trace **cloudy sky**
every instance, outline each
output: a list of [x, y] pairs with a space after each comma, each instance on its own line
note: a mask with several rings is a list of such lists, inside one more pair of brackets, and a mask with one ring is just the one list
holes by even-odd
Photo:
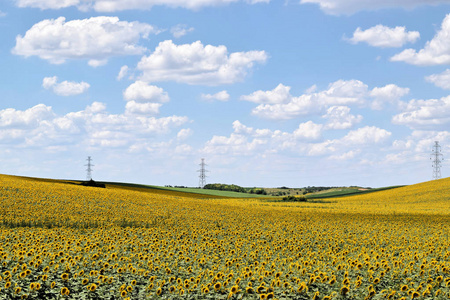
[[[244, 186], [316, 186], [355, 185], [375, 187], [422, 182], [432, 179], [430, 155], [435, 140], [441, 142], [443, 154], [450, 158], [450, 13], [450, 0], [282, 0], [1, 0], [0, 8], [0, 172], [5, 174], [70, 179], [85, 179], [86, 158], [91, 155], [94, 164], [93, 179], [163, 185], [197, 186], [200, 159], [204, 157], [209, 169], [207, 182], [233, 183]], [[450, 176], [450, 164], [443, 160], [442, 177]]]

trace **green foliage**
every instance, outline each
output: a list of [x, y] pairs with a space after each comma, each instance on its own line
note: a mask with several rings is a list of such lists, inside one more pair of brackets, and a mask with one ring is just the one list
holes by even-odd
[[290, 202], [305, 202], [307, 201], [306, 197], [302, 196], [296, 196], [288, 195], [290, 196], [283, 197], [283, 201]]
[[208, 184], [204, 186], [204, 189], [218, 190], [223, 191], [228, 191], [245, 193], [247, 192], [246, 189], [237, 185], [231, 184], [232, 185], [215, 183], [213, 184]]
[[253, 188], [249, 190], [249, 193], [252, 194], [263, 195], [267, 195], [267, 192], [262, 188]]

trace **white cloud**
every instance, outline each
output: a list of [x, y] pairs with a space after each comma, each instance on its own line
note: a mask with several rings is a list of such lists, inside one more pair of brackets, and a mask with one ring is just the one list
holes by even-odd
[[296, 156], [328, 156], [333, 160], [348, 160], [354, 158], [357, 154], [364, 153], [372, 153], [370, 149], [377, 149], [376, 152], [381, 150], [374, 145], [386, 143], [390, 138], [392, 133], [386, 130], [372, 126], [367, 126], [350, 131], [342, 138], [330, 140], [323, 140], [322, 133], [325, 128], [323, 124], [316, 124], [310, 121], [299, 124], [298, 128], [291, 132], [284, 132], [279, 130], [257, 129], [247, 126], [236, 120], [233, 124], [233, 132], [228, 136], [213, 136], [205, 145], [202, 152], [211, 156], [221, 156], [226, 155], [227, 159], [242, 156], [256, 158], [262, 158], [272, 155], [286, 155], [290, 158], [293, 153]]
[[405, 88], [399, 87], [393, 84], [389, 84], [383, 87], [376, 87], [370, 91], [370, 96], [374, 99], [371, 103], [371, 108], [375, 110], [379, 110], [383, 109], [385, 103], [395, 104], [399, 105], [399, 100], [405, 95], [409, 94], [410, 88]]
[[326, 90], [319, 91], [315, 88], [297, 97], [290, 94], [290, 87], [279, 84], [274, 90], [264, 91], [257, 91], [249, 95], [241, 96], [241, 100], [251, 101], [260, 104], [252, 110], [252, 114], [262, 118], [274, 120], [284, 120], [312, 114], [318, 114], [326, 112], [329, 107], [336, 106], [368, 106], [370, 99], [374, 101], [370, 104], [373, 109], [379, 109], [385, 103], [397, 103], [398, 99], [409, 92], [409, 89], [399, 87], [393, 84], [386, 85], [385, 87], [375, 88], [370, 92], [367, 85], [358, 80], [339, 80], [330, 84]]
[[412, 100], [407, 103], [403, 111], [392, 118], [392, 122], [395, 124], [404, 125], [414, 129], [437, 130], [444, 130], [449, 128], [450, 124], [450, 96], [439, 99], [419, 100]]
[[450, 0], [395, 0], [385, 1], [363, 0], [301, 0], [300, 3], [302, 4], [306, 4], [310, 3], [319, 4], [321, 8], [325, 13], [334, 15], [347, 14], [352, 14], [364, 10], [377, 10], [387, 8], [394, 8], [398, 7], [406, 9], [411, 9], [418, 6], [425, 5], [431, 5], [446, 4], [450, 3]]
[[339, 155], [332, 155], [328, 157], [328, 159], [333, 160], [341, 161], [345, 160], [354, 159], [356, 155], [360, 153], [362, 151], [355, 151], [351, 150], [349, 151]]
[[130, 101], [144, 102], [148, 102], [165, 103], [170, 101], [168, 94], [161, 88], [153, 85], [149, 85], [148, 83], [141, 81], [137, 81], [132, 84], [124, 91], [123, 95], [125, 100]]
[[178, 140], [185, 140], [190, 137], [193, 133], [193, 131], [189, 128], [186, 128], [182, 129], [178, 132], [177, 137]]
[[142, 57], [137, 66], [138, 70], [142, 71], [140, 79], [147, 82], [164, 81], [173, 81], [191, 84], [216, 85], [223, 84], [230, 84], [243, 80], [250, 70], [254, 67], [255, 63], [263, 63], [267, 60], [267, 56], [266, 52], [262, 51], [236, 52], [229, 54], [225, 46], [217, 46], [207, 45], [205, 46], [199, 41], [190, 44], [176, 45], [170, 40], [159, 43], [152, 55]]
[[382, 142], [388, 139], [392, 134], [392, 133], [384, 129], [381, 129], [374, 126], [366, 126], [356, 130], [350, 131], [346, 136], [342, 138], [341, 142], [345, 143], [349, 143], [354, 145], [361, 144], [373, 144]]
[[171, 34], [175, 37], [173, 38], [179, 38], [186, 35], [187, 34], [194, 31], [194, 28], [192, 27], [188, 27], [187, 25], [183, 24], [177, 24], [170, 29]]
[[[93, 9], [99, 12], [111, 12], [134, 9], [144, 10], [146, 9], [150, 9], [154, 6], [166, 6], [174, 8], [178, 8], [178, 7], [195, 10], [205, 7], [225, 5], [232, 3], [239, 2], [239, 0], [173, 0], [169, 1], [161, 0], [136, 0], [132, 1], [126, 0], [15, 0], [15, 1], [19, 7], [34, 7], [42, 9], [59, 9], [74, 6], [83, 11]], [[271, 0], [246, 0], [245, 2], [250, 4], [263, 3], [267, 3]]]
[[84, 93], [89, 89], [90, 85], [86, 82], [82, 82], [78, 83], [78, 82], [65, 81], [58, 83], [58, 79], [56, 75], [52, 77], [44, 77], [42, 86], [46, 89], [51, 89], [56, 94], [60, 96], [71, 96], [78, 95]]
[[0, 128], [7, 128], [24, 129], [39, 126], [43, 122], [50, 118], [54, 118], [54, 114], [51, 107], [43, 104], [39, 104], [35, 106], [24, 111], [22, 111], [11, 108], [0, 110]]
[[391, 57], [391, 61], [402, 61], [410, 64], [424, 66], [435, 65], [439, 65], [450, 64], [450, 15], [447, 15], [444, 19], [442, 23], [440, 31], [433, 37], [433, 39], [427, 42], [423, 49], [417, 51], [413, 49], [406, 49], [399, 53]]
[[108, 58], [115, 56], [130, 55], [139, 55], [145, 52], [146, 48], [137, 44], [141, 38], [147, 38], [150, 33], [159, 33], [156, 29], [150, 25], [144, 23], [120, 21], [117, 17], [93, 17], [88, 19], [67, 21], [63, 16], [57, 19], [46, 19], [34, 25], [26, 32], [24, 36], [18, 35], [16, 38], [16, 45], [12, 50], [12, 54], [21, 55], [26, 57], [37, 56], [54, 64], [59, 64], [63, 63], [68, 59], [87, 59], [90, 66], [96, 67], [105, 64]]
[[43, 9], [59, 9], [77, 5], [80, 4], [80, 0], [15, 0], [18, 7], [33, 7]]
[[353, 34], [353, 37], [348, 40], [355, 44], [361, 42], [365, 42], [371, 46], [384, 48], [389, 47], [401, 47], [407, 43], [414, 43], [420, 37], [420, 33], [416, 31], [411, 31], [407, 32], [405, 27], [398, 26], [394, 28], [391, 28], [380, 24], [365, 30], [362, 30], [358, 27]]
[[321, 117], [328, 119], [326, 126], [325, 124], [325, 129], [348, 129], [354, 127], [354, 125], [360, 122], [364, 118], [360, 115], [357, 116], [350, 114], [350, 107], [344, 106], [332, 106], [327, 109], [327, 113]]
[[324, 126], [320, 124], [316, 124], [311, 121], [307, 121], [307, 122], [299, 124], [299, 127], [293, 132], [293, 136], [296, 138], [303, 139], [316, 140], [320, 138], [322, 133], [323, 127]]
[[268, 91], [261, 91], [263, 90], [256, 91], [249, 95], [241, 96], [241, 100], [248, 101], [260, 104], [277, 104], [288, 103], [292, 98], [290, 91], [291, 87], [284, 85], [280, 83], [275, 89]]
[[122, 79], [128, 74], [129, 68], [129, 67], [125, 65], [123, 66], [122, 66], [116, 78], [119, 82]]
[[443, 89], [450, 90], [450, 69], [448, 69], [443, 72], [439, 74], [433, 74], [425, 77], [425, 80], [432, 83], [437, 86]]
[[125, 107], [127, 115], [128, 114], [147, 114], [154, 115], [159, 114], [159, 110], [162, 105], [161, 103], [141, 103], [134, 101], [128, 101]]
[[101, 66], [106, 65], [108, 61], [107, 59], [95, 60], [97, 59], [92, 59], [88, 61], [88, 65], [95, 68]]
[[230, 97], [230, 96], [226, 90], [224, 90], [214, 94], [201, 94], [201, 98], [208, 101], [218, 100], [219, 101], [228, 101]]
[[82, 145], [90, 147], [122, 147], [126, 149], [147, 142], [149, 138], [159, 135], [165, 135], [170, 133], [172, 129], [182, 126], [190, 120], [186, 117], [173, 116], [158, 118], [125, 114], [109, 114], [104, 103], [95, 102], [84, 110], [70, 113], [60, 116], [54, 113], [51, 107], [41, 104], [23, 111], [17, 110], [11, 108], [0, 110], [0, 143], [6, 143], [22, 147], [52, 147]]
[[0, 17], [3, 17], [7, 15], [6, 13], [0, 10]]
[[147, 83], [142, 81], [137, 81], [130, 85], [123, 93], [123, 98], [127, 101], [125, 113], [130, 114], [150, 114], [152, 115], [159, 114], [159, 110], [163, 103], [169, 102], [170, 98], [168, 94], [161, 88]]

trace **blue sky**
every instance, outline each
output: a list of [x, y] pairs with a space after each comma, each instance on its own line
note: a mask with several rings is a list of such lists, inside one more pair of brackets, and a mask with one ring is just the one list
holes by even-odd
[[[5, 0], [0, 3], [0, 149], [1, 173], [54, 178], [84, 179], [86, 158], [91, 155], [94, 164], [93, 179], [163, 185], [197, 186], [200, 159], [205, 158], [209, 170], [207, 182], [231, 183], [246, 186], [333, 186], [356, 185], [374, 187], [422, 182], [432, 178], [430, 155], [435, 140], [440, 142], [444, 156], [450, 152], [450, 15], [450, 0], [396, 0], [391, 1], [321, 0], [282, 1], [266, 0], [133, 0]], [[449, 165], [445, 159], [442, 166], [442, 176], [447, 178]]]

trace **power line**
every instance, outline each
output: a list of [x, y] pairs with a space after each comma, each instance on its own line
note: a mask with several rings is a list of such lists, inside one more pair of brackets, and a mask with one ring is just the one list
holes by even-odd
[[199, 188], [203, 188], [206, 184], [206, 172], [210, 172], [209, 171], [205, 169], [206, 165], [204, 161], [204, 158], [201, 159], [201, 165], [200, 163], [201, 168], [196, 172], [200, 172], [199, 179]]
[[441, 163], [443, 159], [443, 155], [441, 152], [441, 146], [440, 146], [438, 141], [435, 141], [431, 155], [430, 159], [432, 160], [433, 174], [433, 179], [440, 179], [441, 177]]
[[87, 173], [86, 180], [89, 181], [92, 179], [92, 170], [93, 172], [92, 167], [95, 165], [91, 164], [92, 160], [91, 156], [88, 156], [87, 160], [88, 162], [89, 163], [84, 166], [87, 166], [87, 170], [86, 168]]

